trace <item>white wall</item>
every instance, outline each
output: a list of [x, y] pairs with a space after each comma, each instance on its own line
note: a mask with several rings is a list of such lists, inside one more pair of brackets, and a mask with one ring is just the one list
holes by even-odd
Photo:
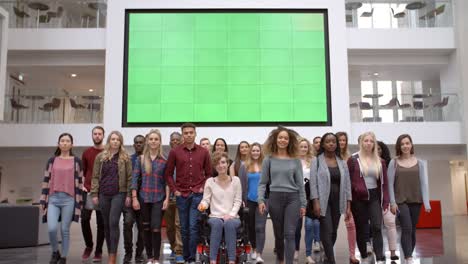
[[[331, 85], [333, 128], [322, 128], [302, 127], [296, 129], [305, 136], [310, 137], [321, 134], [329, 130], [348, 130], [350, 124], [348, 107], [343, 107], [349, 105], [347, 71], [348, 73], [346, 41], [343, 37], [346, 35], [344, 1], [340, 0], [331, 1], [323, 0], [297, 0], [293, 1], [287, 0], [254, 1], [244, 0], [231, 1], [225, 0], [190, 0], [168, 1], [137, 1], [113, 0], [108, 2], [108, 18], [107, 39], [108, 39], [106, 53], [106, 67], [104, 125], [107, 130], [118, 129], [123, 131], [127, 141], [136, 133], [145, 132], [149, 129], [127, 128], [122, 129], [122, 85], [123, 81], [124, 19], [124, 12], [126, 8], [247, 8], [327, 8], [329, 16]], [[202, 127], [198, 129], [198, 136], [212, 138], [225, 137], [228, 143], [237, 143], [242, 139], [263, 142], [272, 127]], [[161, 129], [163, 134], [168, 136], [171, 131], [180, 129], [176, 127], [166, 127]]]
[[8, 46], [8, 50], [104, 50], [106, 46], [106, 33], [105, 29], [66, 29], [62, 28], [58, 29], [46, 29], [22, 28], [20, 29], [12, 28], [9, 33]]
[[466, 185], [465, 181], [466, 181], [467, 170], [464, 165], [460, 166], [458, 161], [453, 161], [450, 167], [451, 173], [451, 182], [452, 190], [451, 190], [453, 197], [453, 211], [454, 215], [467, 215], [467, 204], [466, 189]]
[[347, 28], [347, 35], [348, 49], [375, 49], [379, 50], [392, 49], [397, 49], [410, 50], [414, 49], [431, 50], [448, 50], [455, 49], [454, 32], [453, 28], [430, 28], [379, 29], [369, 29]]
[[0, 8], [0, 121], [4, 119], [4, 106], [5, 88], [7, 84], [6, 81], [6, 76], [7, 54], [7, 50], [8, 34], [9, 30], [8, 28], [8, 24], [9, 19], [8, 12], [1, 7]]

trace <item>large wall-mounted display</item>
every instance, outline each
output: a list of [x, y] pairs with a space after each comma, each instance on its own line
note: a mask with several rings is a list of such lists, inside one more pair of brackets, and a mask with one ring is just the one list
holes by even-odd
[[330, 82], [328, 44], [328, 22], [326, 10], [292, 9], [271, 10], [209, 9], [200, 10], [172, 9], [154, 10], [126, 10], [123, 115], [123, 126], [156, 126], [173, 125], [184, 122], [192, 122], [202, 125], [218, 125], [229, 126], [239, 125], [256, 126], [280, 124], [291, 125], [331, 125]]

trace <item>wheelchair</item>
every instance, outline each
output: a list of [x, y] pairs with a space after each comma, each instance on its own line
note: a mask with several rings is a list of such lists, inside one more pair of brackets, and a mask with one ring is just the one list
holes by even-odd
[[[237, 231], [236, 252], [236, 264], [252, 264], [251, 259], [250, 261], [251, 246], [248, 239], [248, 216], [249, 210], [245, 207], [239, 210], [239, 215], [241, 224]], [[208, 222], [209, 217], [209, 213], [206, 211], [201, 214], [200, 219], [199, 231], [200, 233], [200, 241], [197, 246], [196, 259], [195, 263], [200, 264], [209, 264], [210, 262], [209, 256], [210, 252], [210, 247], [209, 243], [211, 231]], [[227, 248], [224, 237], [224, 230], [223, 234], [217, 257], [217, 264], [228, 264]]]

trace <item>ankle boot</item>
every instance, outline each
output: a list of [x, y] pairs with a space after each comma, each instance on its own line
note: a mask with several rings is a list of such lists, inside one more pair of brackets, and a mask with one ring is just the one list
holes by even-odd
[[57, 252], [53, 252], [49, 264], [57, 264], [61, 257], [59, 251], [55, 251]]
[[108, 264], [116, 264], [116, 255], [115, 253], [113, 254], [109, 254], [108, 260]]

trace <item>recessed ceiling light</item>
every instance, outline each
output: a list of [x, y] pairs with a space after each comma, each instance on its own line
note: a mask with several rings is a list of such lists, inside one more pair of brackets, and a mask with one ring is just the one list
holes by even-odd
[[18, 75], [18, 79], [21, 81], [23, 81], [24, 77], [24, 74], [23, 73], [19, 73]]
[[379, 76], [379, 73], [378, 72], [374, 72], [373, 75], [375, 76]]
[[69, 75], [73, 78], [77, 77], [77, 74], [73, 73]]
[[89, 89], [89, 92], [93, 92], [94, 90], [93, 89]]

